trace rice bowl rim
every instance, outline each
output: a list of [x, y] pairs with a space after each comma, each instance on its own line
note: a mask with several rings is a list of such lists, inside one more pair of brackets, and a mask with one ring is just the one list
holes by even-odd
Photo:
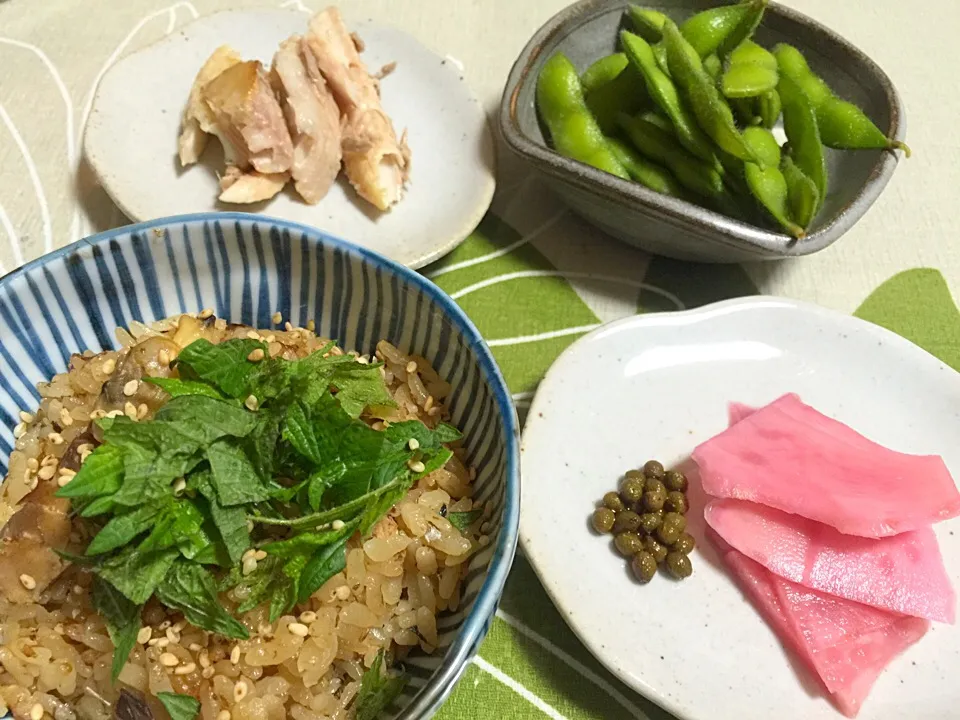
[[170, 216], [125, 226], [86, 237], [45, 254], [0, 277], [0, 291], [19, 278], [54, 261], [112, 241], [121, 243], [138, 233], [198, 223], [233, 222], [250, 225], [260, 223], [299, 233], [313, 244], [325, 243], [361, 260], [401, 277], [424, 292], [442, 309], [444, 318], [452, 322], [475, 355], [484, 380], [493, 393], [505, 435], [506, 457], [504, 502], [497, 545], [488, 565], [485, 579], [468, 614], [434, 674], [401, 711], [401, 718], [419, 718], [433, 713], [447, 698], [488, 632], [514, 558], [518, 541], [520, 493], [518, 416], [504, 378], [488, 346], [474, 324], [452, 298], [426, 277], [387, 257], [311, 226], [258, 214], [235, 212], [207, 212]]

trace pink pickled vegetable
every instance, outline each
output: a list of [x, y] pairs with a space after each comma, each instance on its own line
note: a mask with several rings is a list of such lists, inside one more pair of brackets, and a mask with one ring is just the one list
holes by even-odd
[[880, 673], [899, 654], [923, 637], [929, 627], [928, 621], [876, 609], [800, 586], [783, 579], [736, 551], [728, 551], [724, 556], [725, 562], [786, 647], [802, 659], [819, 678], [840, 711], [848, 717], [855, 717]]
[[885, 537], [927, 526], [960, 514], [960, 494], [941, 457], [910, 455], [890, 450], [865, 438], [852, 429], [805, 404], [794, 394], [789, 394], [752, 413], [739, 404], [731, 408], [731, 420], [740, 419], [728, 429], [697, 447], [693, 454], [707, 495], [753, 501], [830, 525], [843, 533], [868, 537]]
[[929, 527], [886, 538], [874, 539], [842, 534], [833, 528], [802, 517], [745, 501], [724, 499], [711, 501], [704, 510], [706, 522], [729, 545], [781, 577], [819, 591], [882, 609], [953, 624], [955, 617], [955, 594], [945, 570], [935, 535]]

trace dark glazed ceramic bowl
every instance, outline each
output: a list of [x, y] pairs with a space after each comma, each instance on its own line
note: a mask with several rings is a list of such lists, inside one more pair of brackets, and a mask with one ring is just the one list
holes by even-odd
[[[736, 220], [692, 204], [663, 195], [559, 155], [546, 145], [535, 107], [535, 81], [544, 62], [557, 51], [565, 53], [581, 72], [593, 61], [617, 50], [617, 36], [627, 4], [624, 0], [581, 0], [556, 15], [531, 38], [511, 70], [501, 103], [499, 127], [508, 146], [535, 167], [572, 210], [618, 239], [656, 253], [681, 259], [714, 262], [738, 262], [806, 255], [826, 248], [857, 222], [886, 186], [899, 160], [896, 153], [884, 151], [826, 151], [830, 185], [824, 207], [802, 241]], [[814, 71], [824, 78], [838, 95], [859, 105], [890, 138], [904, 139], [904, 110], [890, 78], [869, 58], [842, 37], [798, 12], [772, 2], [754, 38], [766, 48], [785, 41], [801, 49]], [[678, 22], [701, 10], [717, 5], [716, 0], [645, 0], [641, 5], [662, 11]]]

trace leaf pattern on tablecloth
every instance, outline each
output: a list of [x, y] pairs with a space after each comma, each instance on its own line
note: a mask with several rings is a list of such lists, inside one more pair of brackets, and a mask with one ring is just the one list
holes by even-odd
[[855, 315], [886, 328], [904, 337], [937, 357], [946, 364], [960, 371], [960, 312], [942, 275], [939, 270], [928, 268], [918, 268], [902, 272], [892, 277], [871, 293], [856, 311]]
[[599, 320], [562, 275], [547, 259], [511, 227], [492, 214], [488, 214], [467, 240], [447, 257], [426, 269], [425, 274], [454, 298], [473, 320], [491, 347], [512, 392], [521, 404], [525, 402], [558, 354], [577, 338], [597, 325]]

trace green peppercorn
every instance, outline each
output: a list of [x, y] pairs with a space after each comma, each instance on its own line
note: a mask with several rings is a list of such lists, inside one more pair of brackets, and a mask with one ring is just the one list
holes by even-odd
[[643, 472], [647, 478], [662, 479], [665, 473], [664, 466], [659, 462], [655, 460], [649, 460], [643, 467]]
[[683, 492], [677, 491], [671, 491], [667, 493], [666, 501], [664, 506], [667, 511], [682, 514], [686, 514], [689, 508], [689, 504], [686, 496]]
[[669, 573], [676, 579], [683, 579], [692, 575], [692, 564], [688, 556], [678, 552], [671, 552], [667, 555], [666, 562], [666, 566]]
[[617, 492], [613, 491], [606, 493], [603, 497], [603, 505], [609, 509], [617, 513], [625, 509], [624, 503]]
[[634, 555], [632, 562], [632, 569], [638, 581], [644, 584], [648, 583], [655, 575], [657, 570], [657, 562], [650, 553], [641, 551]]
[[636, 503], [642, 497], [644, 490], [644, 481], [633, 478], [628, 478], [623, 483], [620, 490], [620, 496], [625, 505], [631, 505]]
[[673, 545], [672, 550], [687, 555], [689, 555], [696, 546], [695, 539], [688, 533], [684, 532], [680, 536], [675, 544]]
[[639, 514], [629, 510], [625, 510], [617, 514], [613, 527], [613, 533], [618, 534], [624, 532], [636, 532], [641, 525]]
[[668, 554], [668, 549], [661, 544], [652, 536], [643, 537], [643, 546], [644, 550], [652, 555], [658, 564], [660, 564], [664, 562]]
[[642, 542], [640, 538], [636, 533], [630, 532], [623, 532], [616, 536], [615, 541], [615, 545], [619, 553], [626, 557], [630, 557], [642, 550]]
[[664, 483], [669, 490], [674, 491], [685, 492], [688, 487], [688, 482], [686, 477], [681, 471], [675, 470], [670, 470], [664, 474]]
[[617, 515], [607, 507], [602, 507], [595, 510], [592, 517], [592, 523], [594, 528], [597, 532], [602, 534], [609, 533], [612, 529]]

